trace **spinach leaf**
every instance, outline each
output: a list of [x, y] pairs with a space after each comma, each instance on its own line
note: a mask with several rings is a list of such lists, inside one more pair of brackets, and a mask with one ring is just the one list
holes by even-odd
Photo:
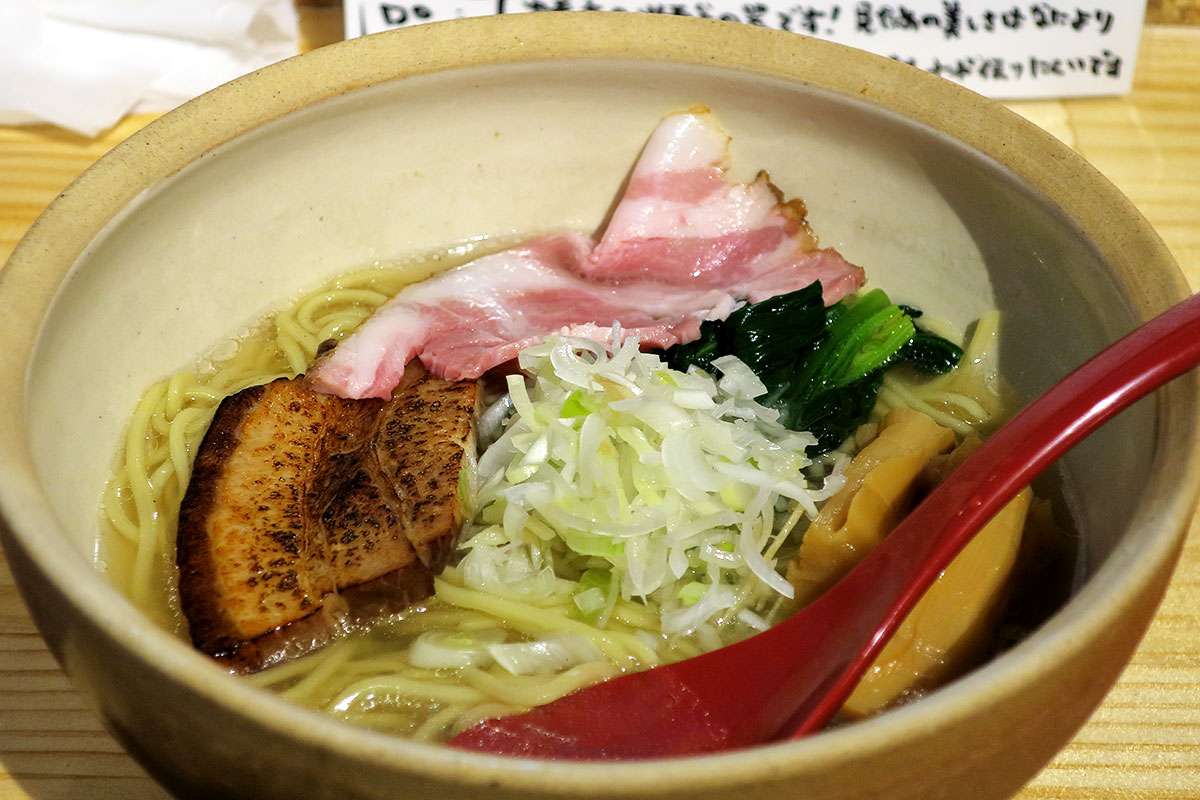
[[952, 343], [915, 327], [913, 320], [922, 313], [913, 307], [894, 305], [884, 291], [876, 289], [825, 308], [819, 281], [800, 290], [742, 307], [723, 321], [702, 323], [699, 340], [670, 349], [666, 355], [670, 367], [685, 371], [692, 365], [711, 372], [714, 358], [734, 354], [757, 374], [769, 391], [758, 402], [780, 411], [780, 423], [791, 429], [812, 431], [818, 442], [808, 450], [810, 457], [836, 448], [855, 428], [865, 422], [874, 406], [885, 369], [897, 363], [910, 363], [922, 371], [939, 374], [953, 368], [961, 357], [961, 350]]
[[796, 380], [805, 387], [804, 399], [811, 398], [827, 390], [854, 383], [887, 364], [912, 336], [915, 330], [910, 318], [894, 305], [882, 290], [877, 289], [857, 298], [840, 301], [845, 308], [828, 327], [825, 337], [820, 346], [804, 364]]
[[748, 304], [732, 314], [727, 322], [732, 334], [728, 351], [738, 356], [756, 374], [762, 376], [793, 367], [798, 358], [807, 352], [826, 332], [826, 316], [821, 287], [818, 281], [803, 289], [790, 293], [773, 297], [756, 304]]
[[[812, 456], [835, 449], [858, 427], [867, 420], [874, 406], [882, 381], [884, 370], [880, 369], [853, 383], [826, 391], [788, 413], [790, 423], [783, 423], [783, 416], [781, 412], [781, 423], [795, 430], [809, 431], [817, 438], [817, 444], [809, 447], [808, 454]], [[797, 411], [799, 416], [791, 419]]]
[[700, 337], [692, 342], [671, 347], [666, 353], [666, 361], [669, 367], [685, 373], [691, 365], [712, 372], [711, 361], [729, 352], [722, 348], [718, 337], [722, 328], [729, 320], [723, 321], [704, 321], [700, 327]]
[[808, 351], [826, 332], [827, 315], [819, 282], [814, 282], [803, 289], [744, 306], [734, 312], [725, 321], [706, 321], [701, 324], [699, 340], [667, 350], [667, 363], [671, 368], [682, 371], [693, 365], [712, 372], [711, 361], [723, 355], [735, 354], [757, 374], [761, 376], [783, 369], [792, 369], [799, 356]]
[[[897, 356], [897, 363], [907, 363], [922, 372], [933, 375], [945, 374], [955, 367], [962, 358], [963, 352], [959, 346], [941, 337], [926, 331], [918, 327], [910, 341], [905, 345]], [[899, 308], [914, 321], [924, 315], [922, 310], [908, 305], [900, 304]]]
[[910, 341], [901, 349], [897, 357], [898, 362], [908, 363], [920, 371], [930, 374], [945, 374], [955, 367], [964, 355], [962, 349], [950, 341], [918, 328]]

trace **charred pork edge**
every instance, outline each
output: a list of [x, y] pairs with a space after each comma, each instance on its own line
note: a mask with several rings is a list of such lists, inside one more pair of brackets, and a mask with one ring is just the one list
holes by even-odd
[[239, 432], [248, 415], [261, 399], [266, 390], [266, 384], [245, 389], [222, 400], [198, 450], [187, 492], [188, 502], [181, 503], [176, 542], [176, 564], [180, 572], [179, 589], [181, 606], [194, 646], [216, 658], [235, 650], [240, 642], [228, 634], [234, 623], [212, 592], [217, 568], [212, 559], [206, 522], [217, 502], [217, 491], [227, 458], [237, 446]]

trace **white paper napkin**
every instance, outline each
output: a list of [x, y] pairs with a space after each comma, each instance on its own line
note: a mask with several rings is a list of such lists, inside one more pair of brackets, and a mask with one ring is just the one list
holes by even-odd
[[297, 17], [291, 0], [0, 0], [0, 124], [48, 122], [88, 135], [95, 135], [132, 111], [164, 111], [233, 78], [297, 53]]

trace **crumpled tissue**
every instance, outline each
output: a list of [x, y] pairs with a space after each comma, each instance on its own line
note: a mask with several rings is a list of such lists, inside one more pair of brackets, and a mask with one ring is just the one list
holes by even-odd
[[126, 113], [164, 111], [236, 77], [297, 53], [297, 16], [291, 0], [0, 0], [0, 124], [47, 122], [87, 135], [95, 135], [120, 120]]

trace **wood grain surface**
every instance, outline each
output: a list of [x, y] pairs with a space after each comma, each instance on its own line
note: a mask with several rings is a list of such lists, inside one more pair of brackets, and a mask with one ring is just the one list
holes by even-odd
[[[1019, 800], [1156, 800], [1168, 798], [1200, 798], [1200, 533], [1195, 520], [1181, 563], [1152, 628], [1115, 689], [1072, 743], [1018, 796]], [[1200, 28], [1152, 26], [1145, 32], [1133, 95], [1121, 98], [1013, 103], [1012, 107], [1077, 149], [1128, 195], [1158, 229], [1194, 286], [1200, 286]], [[104, 730], [82, 695], [75, 691], [41, 641], [0, 556], [0, 800], [79, 798], [87, 800], [137, 800], [167, 797]], [[150, 118], [127, 119], [93, 141], [47, 127], [0, 128], [0, 263], [41, 210], [81, 171]], [[340, 28], [335, 8], [305, 11], [303, 33], [310, 45], [330, 40]], [[1151, 12], [1167, 18], [1195, 7], [1195, 0], [1161, 0]]]
[[1150, 0], [1147, 4], [1146, 19], [1149, 23], [1168, 25], [1187, 24], [1200, 24], [1200, 0]]

